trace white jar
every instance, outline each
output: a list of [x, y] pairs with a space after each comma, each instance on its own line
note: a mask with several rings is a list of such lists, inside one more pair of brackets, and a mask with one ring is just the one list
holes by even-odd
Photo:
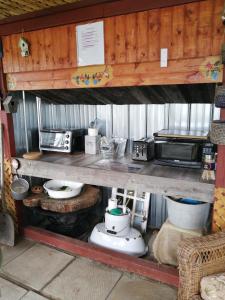
[[91, 136], [98, 136], [98, 129], [96, 128], [88, 128], [88, 135]]

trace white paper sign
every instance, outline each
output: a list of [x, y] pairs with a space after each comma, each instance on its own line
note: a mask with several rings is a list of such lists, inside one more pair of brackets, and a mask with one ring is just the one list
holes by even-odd
[[99, 22], [76, 26], [76, 32], [77, 50], [77, 54], [78, 66], [99, 65], [105, 64], [104, 53], [104, 32], [103, 21], [99, 21]]

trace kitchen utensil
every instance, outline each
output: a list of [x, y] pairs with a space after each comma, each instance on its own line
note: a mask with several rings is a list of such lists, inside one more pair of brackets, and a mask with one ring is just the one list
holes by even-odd
[[14, 180], [11, 185], [11, 192], [14, 199], [15, 200], [23, 200], [27, 196], [29, 188], [29, 184], [25, 179], [19, 178], [15, 180]]
[[15, 237], [15, 233], [14, 224], [12, 217], [7, 213], [6, 202], [5, 202], [4, 181], [4, 150], [3, 131], [3, 127], [1, 123], [0, 128], [0, 143], [1, 169], [1, 196], [2, 210], [0, 213], [0, 243], [9, 246], [14, 246]]
[[48, 194], [51, 198], [58, 199], [65, 199], [74, 197], [80, 194], [82, 188], [84, 184], [83, 183], [67, 181], [59, 180], [49, 180], [51, 181], [47, 181], [43, 186], [44, 188], [48, 193]]

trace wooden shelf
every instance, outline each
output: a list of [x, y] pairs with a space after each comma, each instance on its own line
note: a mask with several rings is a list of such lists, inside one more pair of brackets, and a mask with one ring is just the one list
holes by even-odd
[[[156, 165], [152, 162], [134, 162], [128, 157], [110, 163], [104, 164], [101, 156], [95, 155], [89, 155], [81, 153], [72, 154], [66, 154], [53, 153], [49, 154], [44, 154], [40, 160], [28, 160], [21, 158], [17, 158], [20, 162], [20, 167], [18, 171], [18, 175], [24, 175], [49, 179], [56, 179], [76, 181], [94, 185], [132, 189], [140, 191], [145, 191], [158, 194], [182, 197], [191, 197], [206, 202], [213, 202], [214, 185], [201, 182], [201, 170], [184, 168], [162, 166]], [[134, 173], [133, 168], [137, 168]]]

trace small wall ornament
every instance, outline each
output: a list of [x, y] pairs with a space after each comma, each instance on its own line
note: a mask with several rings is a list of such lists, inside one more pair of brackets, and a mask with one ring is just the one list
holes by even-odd
[[26, 57], [29, 56], [30, 52], [29, 54], [29, 44], [27, 40], [23, 37], [20, 37], [18, 45], [21, 51], [21, 55], [22, 57]]
[[76, 72], [72, 75], [72, 83], [77, 86], [82, 87], [90, 87], [103, 86], [109, 82], [113, 77], [112, 74], [112, 70], [111, 66], [106, 66], [102, 65], [104, 66], [94, 66], [82, 67], [78, 68]]

